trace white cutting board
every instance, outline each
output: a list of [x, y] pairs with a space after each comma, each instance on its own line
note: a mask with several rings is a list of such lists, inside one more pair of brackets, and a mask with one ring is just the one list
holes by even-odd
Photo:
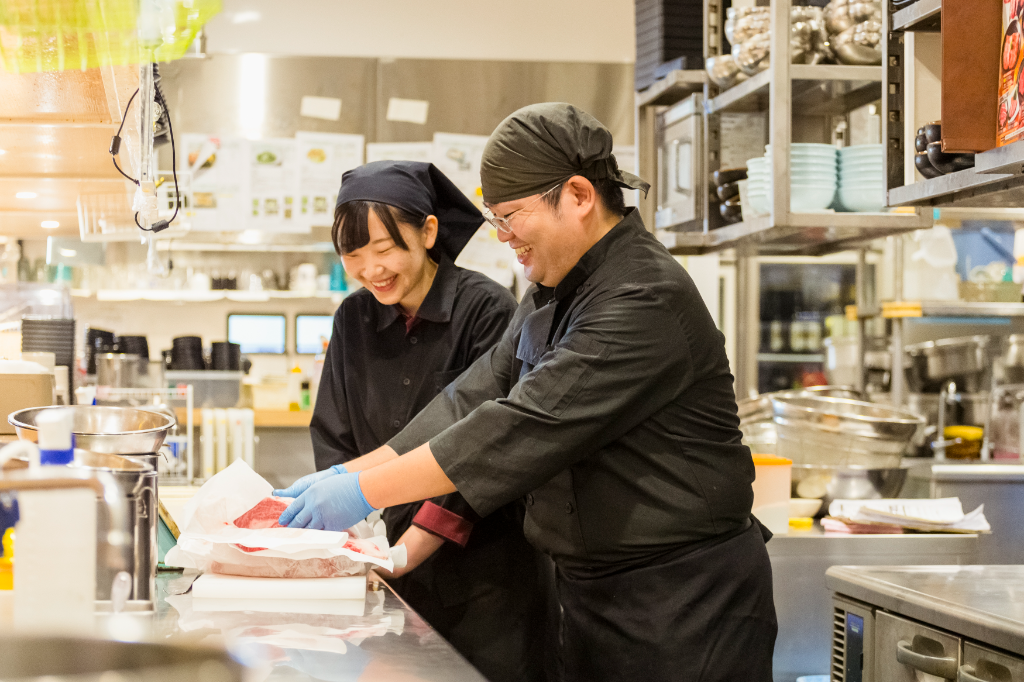
[[366, 575], [329, 578], [311, 578], [301, 579], [244, 577], [208, 573], [197, 578], [192, 586], [192, 595], [198, 599], [252, 599], [267, 600], [272, 599], [361, 600], [365, 598], [367, 579]]

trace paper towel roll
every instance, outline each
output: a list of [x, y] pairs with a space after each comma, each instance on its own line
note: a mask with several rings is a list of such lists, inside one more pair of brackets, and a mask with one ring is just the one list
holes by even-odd
[[192, 585], [192, 596], [197, 599], [293, 599], [297, 600], [306, 599], [324, 600], [337, 599], [345, 600], [364, 599], [366, 591], [366, 575], [331, 578], [260, 578], [211, 574], [201, 575]]

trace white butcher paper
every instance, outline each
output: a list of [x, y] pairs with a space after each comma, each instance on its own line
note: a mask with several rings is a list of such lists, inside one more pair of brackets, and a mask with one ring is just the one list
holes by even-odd
[[365, 575], [327, 578], [292, 579], [260, 578], [211, 574], [203, 574], [193, 583], [192, 590], [193, 597], [197, 599], [280, 599], [361, 600], [365, 598], [367, 580]]
[[[166, 565], [209, 571], [214, 562], [252, 566], [259, 563], [261, 557], [282, 558], [293, 560], [346, 558], [352, 562], [351, 573], [365, 573], [371, 564], [389, 570], [406, 565], [405, 547], [391, 548], [386, 537], [386, 529], [378, 511], [349, 529], [351, 536], [371, 542], [391, 558], [385, 559], [370, 556], [345, 548], [350, 533], [308, 529], [245, 529], [234, 526], [232, 522], [273, 493], [273, 487], [242, 460], [238, 460], [208, 480], [182, 510], [182, 530], [176, 546], [169, 551], [165, 561]], [[235, 545], [240, 545], [257, 551], [244, 551]]]

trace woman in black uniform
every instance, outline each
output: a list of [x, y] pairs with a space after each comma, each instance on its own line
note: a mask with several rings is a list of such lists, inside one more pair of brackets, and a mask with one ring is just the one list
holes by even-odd
[[[479, 211], [433, 164], [383, 160], [344, 173], [331, 237], [348, 273], [365, 287], [347, 297], [337, 311], [310, 429], [318, 476], [300, 480], [302, 484], [277, 493], [295, 498], [314, 481], [342, 472], [345, 462], [377, 449], [399, 432], [432, 398], [501, 338], [518, 304], [508, 290], [481, 274], [456, 267], [453, 261], [485, 219]], [[427, 621], [492, 682], [541, 679], [543, 631], [535, 553], [523, 536], [521, 510], [512, 503], [481, 520], [457, 492], [432, 500], [383, 510], [390, 543], [406, 545], [410, 561], [388, 583]]]

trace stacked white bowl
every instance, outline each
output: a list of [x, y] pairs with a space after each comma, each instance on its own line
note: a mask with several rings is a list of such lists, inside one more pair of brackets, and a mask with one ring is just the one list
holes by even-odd
[[[791, 147], [790, 170], [790, 211], [803, 212], [827, 209], [833, 204], [836, 195], [838, 175], [836, 148], [830, 145], [811, 143], [793, 143]], [[770, 211], [772, 183], [770, 160], [771, 145], [767, 145], [765, 157], [757, 157], [747, 161], [748, 175], [747, 195], [750, 206], [755, 212], [764, 214]]]
[[884, 172], [881, 144], [865, 144], [839, 149], [839, 201], [844, 211], [875, 212], [882, 211], [885, 205], [883, 182]]

